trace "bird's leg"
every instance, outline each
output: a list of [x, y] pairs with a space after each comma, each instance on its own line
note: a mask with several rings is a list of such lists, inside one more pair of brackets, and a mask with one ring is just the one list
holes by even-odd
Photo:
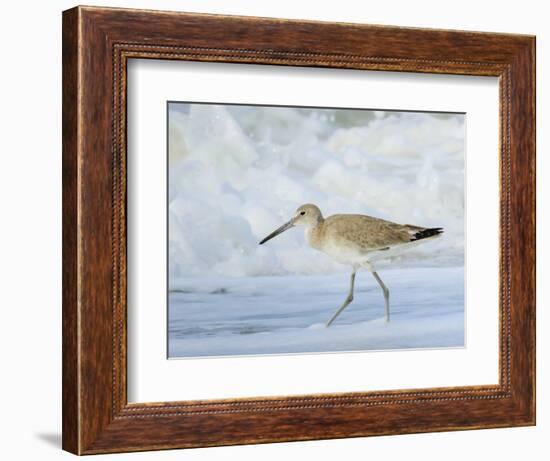
[[351, 275], [350, 286], [349, 292], [347, 297], [342, 305], [334, 314], [331, 318], [326, 324], [326, 327], [329, 327], [333, 322], [339, 315], [353, 300], [354, 284], [355, 280], [356, 270], [354, 270]]
[[384, 294], [385, 306], [385, 310], [386, 322], [390, 322], [390, 317], [389, 296], [389, 290], [383, 282], [379, 276], [376, 271], [371, 271], [372, 274], [382, 289]]

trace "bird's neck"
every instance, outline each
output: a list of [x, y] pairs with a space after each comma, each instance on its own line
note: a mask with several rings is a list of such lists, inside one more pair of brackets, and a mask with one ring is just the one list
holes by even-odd
[[310, 246], [317, 249], [321, 249], [321, 243], [322, 225], [324, 220], [322, 217], [316, 222], [318, 223], [308, 226], [306, 226], [305, 231], [305, 236], [306, 240]]

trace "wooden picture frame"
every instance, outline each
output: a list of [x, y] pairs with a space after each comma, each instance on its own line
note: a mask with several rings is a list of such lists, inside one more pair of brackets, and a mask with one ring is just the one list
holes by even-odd
[[[347, 24], [87, 7], [76, 7], [63, 13], [63, 449], [76, 454], [85, 454], [425, 432], [534, 425], [535, 421], [535, 38], [531, 36]], [[499, 385], [261, 398], [128, 404], [126, 390], [126, 118], [126, 62], [132, 58], [228, 62], [467, 75], [497, 76], [500, 83], [500, 316]]]

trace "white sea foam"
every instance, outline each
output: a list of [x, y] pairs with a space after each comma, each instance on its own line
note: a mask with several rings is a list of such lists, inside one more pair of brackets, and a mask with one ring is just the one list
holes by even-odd
[[434, 115], [425, 113], [319, 110], [285, 108], [171, 103], [169, 109], [169, 275], [171, 290], [181, 287], [188, 276], [218, 275], [247, 277], [296, 274], [326, 274], [348, 269], [306, 246], [300, 229], [293, 229], [260, 247], [258, 241], [291, 217], [298, 205], [310, 202], [316, 203], [326, 216], [336, 213], [364, 213], [403, 223], [446, 228], [444, 238], [415, 247], [401, 257], [398, 266], [458, 266], [464, 263], [464, 117], [460, 115]]

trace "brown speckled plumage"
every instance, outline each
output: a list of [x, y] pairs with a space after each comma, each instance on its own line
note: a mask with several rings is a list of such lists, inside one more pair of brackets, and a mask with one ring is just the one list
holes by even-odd
[[353, 214], [336, 214], [325, 219], [317, 205], [307, 204], [299, 207], [293, 220], [293, 225], [304, 225], [306, 229], [306, 237], [310, 246], [326, 253], [338, 260], [349, 259], [354, 252], [353, 261], [348, 261], [352, 264], [356, 264], [357, 259], [376, 251], [384, 251], [397, 246], [408, 244], [415, 241], [435, 236], [442, 232], [441, 228], [428, 228], [393, 222], [365, 215]]
[[337, 244], [350, 245], [356, 247], [358, 251], [366, 252], [384, 249], [393, 246], [411, 242], [411, 234], [415, 232], [424, 229], [414, 226], [402, 225], [366, 215], [350, 214], [337, 214], [321, 220], [318, 225], [311, 229], [310, 243], [316, 248], [320, 246], [322, 242], [330, 239]]

